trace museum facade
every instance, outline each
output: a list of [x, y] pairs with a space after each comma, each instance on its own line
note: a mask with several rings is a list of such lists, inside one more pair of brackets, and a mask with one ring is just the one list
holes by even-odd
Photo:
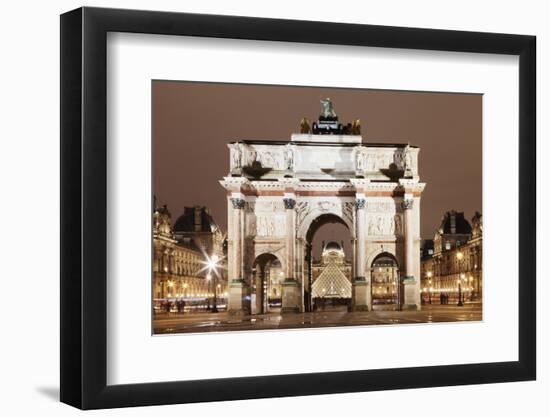
[[[186, 207], [173, 226], [171, 214], [166, 205], [160, 207], [156, 207], [153, 213], [153, 279], [152, 292], [155, 311], [161, 309], [159, 305], [184, 300], [189, 311], [195, 306], [201, 308], [215, 302], [224, 303], [227, 296], [227, 280], [223, 244], [226, 237], [215, 223], [207, 208], [199, 206], [191, 207]], [[208, 269], [208, 261], [213, 258], [218, 260], [215, 272]]]
[[442, 302], [442, 296], [448, 298], [447, 303], [460, 304], [467, 302], [478, 302], [482, 300], [483, 288], [483, 227], [482, 216], [479, 212], [475, 213], [470, 222], [465, 218], [464, 213], [451, 210], [443, 214], [440, 226], [435, 233], [433, 240], [426, 240], [423, 246], [421, 262], [421, 283], [423, 302], [431, 304]]

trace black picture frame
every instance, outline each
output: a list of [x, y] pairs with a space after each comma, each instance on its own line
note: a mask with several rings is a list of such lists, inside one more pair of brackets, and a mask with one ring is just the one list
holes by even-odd
[[[79, 408], [88, 409], [276, 397], [534, 380], [536, 376], [536, 51], [536, 38], [531, 36], [349, 24], [145, 11], [93, 8], [85, 7], [61, 15], [61, 234], [61, 401]], [[106, 262], [107, 226], [107, 172], [106, 49], [108, 32], [120, 32], [328, 44], [517, 55], [519, 59], [519, 294], [519, 361], [506, 362], [264, 376], [107, 386], [107, 304]]]

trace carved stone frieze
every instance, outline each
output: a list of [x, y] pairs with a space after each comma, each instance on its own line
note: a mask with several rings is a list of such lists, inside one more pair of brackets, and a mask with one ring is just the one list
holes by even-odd
[[366, 211], [369, 213], [384, 213], [395, 212], [396, 208], [395, 202], [391, 201], [370, 201], [366, 203]]
[[338, 211], [339, 206], [340, 205], [335, 202], [331, 201], [321, 201], [317, 203], [318, 209], [323, 212], [336, 211]]
[[402, 235], [402, 219], [400, 214], [384, 213], [386, 214], [369, 214], [367, 224], [367, 231], [369, 236], [383, 236]]
[[305, 201], [300, 201], [296, 203], [297, 225], [301, 224], [304, 219], [307, 215], [309, 211], [309, 203]]
[[255, 223], [256, 225], [256, 236], [261, 237], [265, 237], [284, 236], [286, 228], [285, 225], [285, 220], [284, 216], [276, 215], [257, 215]]
[[270, 213], [282, 211], [284, 210], [284, 205], [282, 201], [269, 200], [267, 201], [256, 201], [255, 204], [254, 208], [254, 212], [259, 213], [263, 213], [265, 212]]
[[356, 203], [347, 201], [343, 203], [343, 211], [344, 217], [346, 217], [350, 224], [353, 224], [354, 216], [354, 210], [355, 204]]

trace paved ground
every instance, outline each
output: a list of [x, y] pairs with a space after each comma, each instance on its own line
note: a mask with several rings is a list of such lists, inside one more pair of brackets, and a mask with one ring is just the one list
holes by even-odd
[[466, 304], [461, 307], [454, 305], [423, 305], [421, 311], [394, 311], [348, 312], [343, 308], [339, 308], [311, 313], [291, 313], [287, 314], [271, 313], [237, 318], [229, 316], [226, 312], [216, 313], [188, 313], [181, 315], [173, 313], [169, 315], [161, 314], [154, 318], [154, 334], [199, 332], [257, 330], [299, 328], [326, 327], [361, 325], [400, 324], [441, 322], [478, 321], [482, 320], [482, 311], [481, 304]]

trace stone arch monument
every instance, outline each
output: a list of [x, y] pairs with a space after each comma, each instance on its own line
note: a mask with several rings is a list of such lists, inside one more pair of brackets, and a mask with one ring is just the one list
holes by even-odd
[[[228, 260], [229, 294], [228, 309], [231, 314], [249, 314], [254, 261], [260, 254], [271, 253], [281, 261], [285, 277], [282, 289], [282, 312], [300, 312], [309, 310], [308, 253], [311, 249], [310, 231], [318, 219], [342, 222], [349, 230], [353, 251], [352, 310], [370, 310], [372, 306], [370, 284], [370, 265], [379, 253], [386, 252], [395, 256], [400, 268], [401, 306], [406, 309], [420, 309], [420, 200], [425, 184], [420, 182], [418, 174], [418, 148], [407, 144], [386, 144], [364, 143], [361, 136], [341, 129], [329, 134], [292, 134], [290, 141], [246, 140], [229, 144], [230, 154], [230, 173], [219, 182], [227, 191], [228, 223]], [[319, 123], [337, 122], [324, 117]]]

